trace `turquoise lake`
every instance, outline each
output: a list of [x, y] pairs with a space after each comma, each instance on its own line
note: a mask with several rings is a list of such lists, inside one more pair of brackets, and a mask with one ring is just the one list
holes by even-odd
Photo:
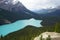
[[43, 21], [41, 20], [37, 20], [32, 18], [32, 19], [20, 20], [17, 21], [13, 23], [0, 26], [0, 35], [3, 35], [4, 36], [12, 32], [20, 30], [28, 25], [30, 25], [38, 27], [42, 27], [42, 25], [40, 23]]

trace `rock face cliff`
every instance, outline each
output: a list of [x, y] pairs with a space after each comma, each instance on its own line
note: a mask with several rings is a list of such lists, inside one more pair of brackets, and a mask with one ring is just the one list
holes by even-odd
[[42, 38], [46, 40], [46, 39], [48, 36], [49, 34], [51, 38], [51, 40], [60, 40], [60, 33], [52, 32], [45, 32], [43, 33], [38, 36], [33, 39], [36, 40], [40, 40], [41, 35], [42, 35]]

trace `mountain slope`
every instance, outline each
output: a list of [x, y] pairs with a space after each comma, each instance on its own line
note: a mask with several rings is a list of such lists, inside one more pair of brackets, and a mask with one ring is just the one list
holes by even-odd
[[[0, 19], [5, 19], [10, 20], [8, 21], [14, 22], [18, 20], [27, 19], [35, 17], [37, 15], [35, 13], [31, 11], [24, 7], [24, 5], [18, 1], [16, 4], [13, 4], [9, 2], [10, 3], [6, 4], [4, 3], [9, 1], [8, 0], [6, 1], [7, 0], [3, 1], [4, 2], [0, 3], [0, 14], [1, 18]], [[3, 18], [2, 17], [3, 15]]]
[[39, 17], [39, 18], [43, 20], [42, 25], [45, 26], [51, 26], [55, 24], [56, 22], [60, 22], [60, 9], [58, 9], [54, 11], [49, 13], [44, 14], [40, 14]]

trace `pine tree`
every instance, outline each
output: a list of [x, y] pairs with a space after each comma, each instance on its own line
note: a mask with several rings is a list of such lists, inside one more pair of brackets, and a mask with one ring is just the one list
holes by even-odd
[[33, 40], [35, 38], [33, 37], [30, 39]]
[[47, 36], [46, 40], [51, 40], [51, 38], [49, 34], [48, 37]]
[[60, 23], [56, 23], [55, 28], [55, 32], [59, 32], [60, 34]]
[[40, 40], [43, 40], [43, 36], [41, 34]]
[[1, 34], [0, 39], [1, 40], [3, 40], [3, 36]]

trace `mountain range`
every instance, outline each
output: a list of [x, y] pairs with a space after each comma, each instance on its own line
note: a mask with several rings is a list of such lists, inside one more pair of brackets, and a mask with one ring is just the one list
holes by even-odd
[[[51, 26], [49, 25], [53, 25], [57, 22], [60, 22], [60, 18], [59, 20], [60, 16], [60, 8], [58, 7], [59, 8], [50, 9], [46, 9], [47, 10], [46, 13], [38, 13], [40, 14], [36, 13], [35, 13], [29, 10], [20, 2], [19, 1], [15, 4], [12, 3], [12, 0], [3, 0], [5, 1], [1, 1], [0, 4], [0, 17], [1, 15], [0, 20], [1, 18], [4, 22], [4, 19], [10, 21], [11, 23], [17, 21], [17, 20], [26, 19], [34, 18], [39, 20], [43, 20], [42, 25], [47, 26], [45, 25]], [[51, 10], [51, 12], [49, 12], [47, 11]], [[43, 10], [44, 12], [45, 10], [45, 9]], [[7, 4], [6, 5], [6, 3], [7, 3]], [[52, 11], [53, 10], [55, 11]], [[3, 22], [3, 24], [4, 24], [4, 23]]]

